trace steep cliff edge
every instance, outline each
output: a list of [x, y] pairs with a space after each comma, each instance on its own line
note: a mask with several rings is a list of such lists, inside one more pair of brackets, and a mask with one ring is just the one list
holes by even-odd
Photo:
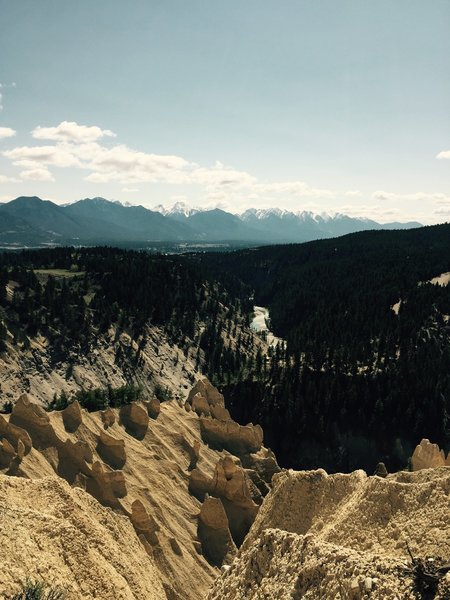
[[[47, 412], [27, 395], [21, 395], [10, 414], [0, 416], [0, 490], [17, 489], [17, 500], [12, 492], [0, 496], [0, 502], [18, 513], [23, 505], [29, 521], [9, 519], [7, 510], [0, 512], [0, 529], [6, 530], [5, 539], [22, 539], [27, 526], [33, 531], [33, 518], [37, 524], [48, 517], [38, 517], [41, 511], [59, 526], [52, 560], [63, 565], [56, 573], [56, 583], [64, 579], [64, 563], [85, 561], [75, 546], [61, 554], [65, 531], [71, 540], [72, 531], [67, 523], [60, 520], [59, 511], [70, 512], [76, 504], [80, 519], [75, 514], [71, 522], [83, 529], [84, 544], [95, 547], [100, 533], [96, 523], [84, 527], [82, 511], [98, 504], [99, 520], [111, 521], [110, 529], [127, 520], [123, 535], [115, 538], [117, 545], [126, 544], [128, 534], [132, 545], [140, 545], [136, 561], [144, 551], [148, 557], [142, 567], [145, 576], [146, 564], [150, 564], [148, 578], [154, 573], [168, 600], [196, 599], [204, 595], [218, 574], [217, 567], [231, 560], [254, 519], [274, 472], [279, 470], [270, 452], [262, 447], [262, 437], [258, 427], [250, 445], [243, 443], [247, 438], [238, 435], [239, 445], [234, 454], [223, 448], [210, 447], [202, 429], [202, 419], [236, 426], [226, 412], [221, 394], [206, 380], [199, 380], [186, 403], [173, 401], [160, 404], [155, 398], [97, 412], [87, 412], [74, 402], [62, 411]], [[16, 544], [16, 554], [12, 555], [7, 577], [0, 584], [0, 593], [12, 593], [24, 578], [41, 578], [49, 574], [44, 548], [52, 546], [52, 528], [48, 527], [40, 536], [31, 536], [26, 544]], [[91, 577], [89, 569], [77, 571], [78, 565], [67, 581], [68, 599], [87, 598], [146, 598], [147, 580], [139, 583], [140, 571], [136, 574], [136, 593], [130, 583], [123, 582], [121, 596], [99, 583], [102, 593], [95, 593], [95, 586], [80, 587], [82, 576]], [[99, 582], [109, 580], [107, 562], [113, 562], [120, 551], [111, 549], [106, 560], [101, 553], [92, 557]], [[199, 416], [190, 403], [194, 397], [204, 406], [213, 406], [217, 416]], [[56, 491], [54, 503], [45, 501], [53, 487]], [[112, 579], [126, 577], [120, 568]], [[251, 433], [253, 426], [247, 425], [245, 431]], [[33, 496], [39, 497], [33, 510]], [[62, 508], [67, 497], [67, 509]]]
[[66, 590], [68, 599], [95, 598], [113, 598], [124, 600], [143, 598], [147, 600], [167, 600], [158, 570], [134, 531], [129, 519], [103, 507], [83, 490], [72, 488], [60, 478], [48, 477], [36, 480], [0, 476], [0, 543], [3, 550], [0, 589], [3, 597], [17, 591], [19, 583], [28, 577], [49, 582]]
[[[25, 393], [17, 400], [10, 415], [0, 415], [0, 541], [4, 549], [0, 594], [12, 595], [27, 577], [65, 587], [68, 600], [89, 599], [216, 600], [275, 598], [414, 599], [448, 600], [450, 592], [450, 470], [439, 448], [424, 439], [416, 450], [411, 464], [418, 470], [370, 477], [363, 472], [329, 475], [324, 471], [280, 471], [272, 452], [264, 447], [261, 427], [250, 424], [243, 426], [234, 422], [225, 408], [223, 396], [205, 379], [198, 379], [185, 400], [160, 403], [156, 398], [90, 413], [74, 401], [63, 410], [47, 412]], [[430, 573], [435, 579], [432, 595], [423, 585]]]
[[[384, 478], [368, 477], [362, 470], [349, 474], [326, 475], [325, 471], [284, 472], [274, 477], [274, 487], [265, 500], [237, 558], [215, 583], [207, 598], [211, 600], [225, 600], [267, 598], [339, 598], [358, 599], [362, 598], [385, 599], [450, 598], [450, 574], [444, 570], [450, 556], [450, 467], [413, 472], [401, 472]], [[423, 582], [414, 570], [408, 551], [408, 547], [416, 560], [423, 560], [429, 571], [444, 567], [439, 583], [431, 595], [421, 588]]]

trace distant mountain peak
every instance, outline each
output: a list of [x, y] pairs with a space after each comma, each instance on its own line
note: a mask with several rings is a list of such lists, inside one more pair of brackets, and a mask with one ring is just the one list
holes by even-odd
[[106, 241], [127, 241], [142, 240], [165, 241], [230, 241], [249, 242], [261, 244], [270, 243], [302, 242], [324, 238], [336, 237], [366, 229], [407, 229], [420, 226], [420, 223], [403, 223], [397, 222], [380, 224], [365, 217], [355, 217], [336, 212], [332, 214], [324, 213], [318, 214], [308, 210], [293, 211], [280, 208], [249, 208], [241, 214], [232, 213], [221, 205], [205, 207], [193, 207], [182, 201], [175, 202], [171, 207], [156, 206], [151, 210], [143, 206], [99, 197], [85, 198], [69, 204], [62, 205], [34, 196], [23, 196], [0, 205], [0, 234], [3, 227], [3, 238], [8, 243], [20, 241], [30, 243], [35, 240], [51, 243], [67, 240]]
[[128, 208], [136, 206], [135, 204], [131, 203], [128, 201], [113, 200], [112, 202], [115, 204]]
[[36, 203], [40, 203], [47, 202], [49, 201], [44, 200], [37, 196], [20, 196], [10, 201], [10, 202], [19, 203], [17, 202], [23, 203], [27, 202], [32, 203], [30, 202]]
[[152, 210], [160, 213], [166, 216], [182, 216], [187, 218], [198, 212], [205, 210], [200, 208], [190, 206], [186, 203], [182, 201], [178, 201], [170, 207], [165, 207], [164, 205], [160, 204], [152, 208]]
[[94, 204], [111, 204], [115, 203], [115, 201], [104, 199], [106, 198], [100, 197], [94, 197], [90, 198], [84, 198], [77, 201], [75, 202], [86, 202]]
[[241, 214], [241, 218], [245, 219], [251, 216], [253, 216], [259, 219], [266, 219], [272, 216], [281, 217], [281, 218], [289, 214], [294, 214], [289, 211], [285, 209], [282, 209], [275, 207], [271, 208], [266, 208], [262, 209], [254, 208], [250, 208], [245, 211]]

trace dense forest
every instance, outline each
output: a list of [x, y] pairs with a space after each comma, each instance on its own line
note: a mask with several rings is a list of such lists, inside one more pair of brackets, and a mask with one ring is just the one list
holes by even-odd
[[[253, 421], [263, 425], [267, 445], [272, 446], [282, 466], [298, 468], [323, 467], [331, 471], [364, 468], [370, 472], [380, 460], [391, 470], [405, 467], [415, 445], [425, 436], [450, 451], [450, 288], [429, 283], [431, 279], [450, 270], [450, 224], [407, 231], [375, 231], [304, 244], [267, 247], [227, 253], [200, 253], [180, 256], [152, 254], [108, 248], [61, 248], [0, 254], [0, 351], [7, 350], [7, 340], [25, 350], [34, 336], [41, 335], [50, 339], [56, 362], [63, 356], [90, 352], [103, 331], [113, 328], [118, 334], [125, 329], [138, 344], [145, 342], [146, 325], [161, 325], [179, 347], [197, 349], [197, 367], [221, 387], [234, 418], [243, 423]], [[267, 350], [256, 342], [249, 329], [253, 303], [269, 307], [273, 332], [287, 341], [285, 346]]]
[[[70, 360], [75, 362], [78, 355], [86, 355], [94, 350], [102, 334], [113, 331], [117, 341], [122, 331], [128, 333], [138, 348], [134, 361], [135, 367], [139, 367], [139, 349], [145, 346], [147, 326], [161, 327], [172, 342], [185, 351], [197, 349], [197, 367], [214, 378], [216, 374], [222, 380], [227, 382], [247, 377], [258, 350], [253, 346], [253, 337], [246, 326], [251, 310], [251, 303], [232, 298], [221, 284], [203, 279], [196, 266], [177, 257], [106, 248], [60, 248], [0, 253], [0, 351], [6, 351], [8, 340], [26, 352], [30, 347], [30, 340], [40, 335], [49, 340], [54, 363]], [[117, 342], [116, 361], [120, 365], [124, 346]]]
[[226, 255], [205, 255], [200, 259], [209, 275], [224, 282], [231, 293], [239, 294], [245, 284], [254, 292], [255, 304], [269, 306], [273, 331], [287, 341], [286, 356], [272, 358], [263, 372], [224, 388], [233, 415], [242, 421], [252, 420], [262, 424], [268, 444], [272, 446], [282, 464], [295, 467], [324, 467], [331, 470], [373, 469], [378, 460], [384, 460], [390, 469], [404, 467], [415, 445], [426, 436], [450, 451], [450, 288], [429, 283], [432, 278], [450, 270], [450, 225], [442, 225], [407, 231], [378, 231], [358, 233], [335, 239], [302, 244], [259, 248]]

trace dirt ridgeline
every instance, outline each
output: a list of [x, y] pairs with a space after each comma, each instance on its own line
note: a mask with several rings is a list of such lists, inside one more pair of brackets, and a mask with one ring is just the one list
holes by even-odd
[[281, 472], [271, 451], [262, 447], [263, 433], [259, 425], [240, 426], [231, 419], [221, 394], [205, 379], [197, 381], [184, 402], [169, 401], [161, 404], [155, 399], [90, 414], [74, 402], [64, 410], [47, 413], [27, 395], [20, 396], [10, 415], [0, 415], [0, 542], [3, 549], [0, 596], [14, 594], [27, 577], [65, 587], [68, 600], [191, 600], [326, 599], [450, 600], [450, 574], [442, 576], [434, 594], [422, 595], [407, 548], [428, 572], [436, 572], [450, 560], [450, 467], [443, 466], [449, 460], [437, 446], [424, 439], [416, 448], [411, 463], [417, 471], [370, 477], [360, 470], [350, 474], [327, 475], [325, 471]]
[[27, 577], [48, 582], [67, 590], [70, 598], [116, 598], [122, 600], [163, 600], [167, 598], [158, 570], [136, 535], [129, 519], [101, 506], [93, 497], [78, 488], [72, 488], [63, 480], [53, 476], [35, 480], [0, 476], [0, 543], [3, 550], [2, 557], [0, 592], [9, 593], [20, 590], [20, 583]]
[[327, 475], [324, 471], [284, 472], [274, 477], [274, 486], [264, 502], [238, 556], [215, 583], [207, 598], [213, 600], [311, 598], [359, 600], [363, 598], [398, 600], [425, 598], [450, 599], [450, 572], [441, 578], [438, 588], [431, 593], [420, 593], [420, 584], [412, 573], [408, 545], [414, 558], [423, 559], [430, 569], [446, 564], [450, 558], [450, 467], [410, 472], [401, 472], [384, 478], [367, 476], [362, 470], [346, 475], [341, 474]]
[[160, 404], [156, 399], [89, 414], [75, 402], [62, 411], [46, 412], [27, 395], [21, 395], [10, 415], [0, 415], [0, 538], [3, 550], [0, 596], [15, 593], [26, 578], [43, 580], [52, 585], [62, 585], [68, 592], [67, 600], [149, 599], [188, 600], [202, 598], [218, 574], [218, 567], [232, 559], [254, 519], [273, 473], [280, 471], [272, 454], [262, 447], [262, 430], [250, 424], [242, 427], [233, 422], [225, 408], [222, 395], [205, 379], [197, 381], [185, 403], [173, 401]]

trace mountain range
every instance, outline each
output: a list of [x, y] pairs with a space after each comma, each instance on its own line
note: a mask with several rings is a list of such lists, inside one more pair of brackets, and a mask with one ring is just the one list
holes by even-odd
[[279, 209], [261, 209], [251, 208], [240, 214], [233, 214], [219, 208], [207, 209], [190, 208], [185, 203], [177, 203], [169, 210], [160, 205], [151, 210], [139, 205], [124, 204], [98, 197], [83, 199], [70, 204], [61, 205], [34, 197], [20, 197], [0, 205], [0, 246], [29, 246], [71, 244], [87, 244], [141, 242], [245, 242], [261, 244], [274, 243], [301, 242], [332, 237], [363, 230], [384, 229], [407, 229], [421, 226], [416, 222], [396, 222], [381, 224], [372, 220], [339, 214], [332, 216], [324, 214], [318, 215], [308, 211], [293, 212]]

